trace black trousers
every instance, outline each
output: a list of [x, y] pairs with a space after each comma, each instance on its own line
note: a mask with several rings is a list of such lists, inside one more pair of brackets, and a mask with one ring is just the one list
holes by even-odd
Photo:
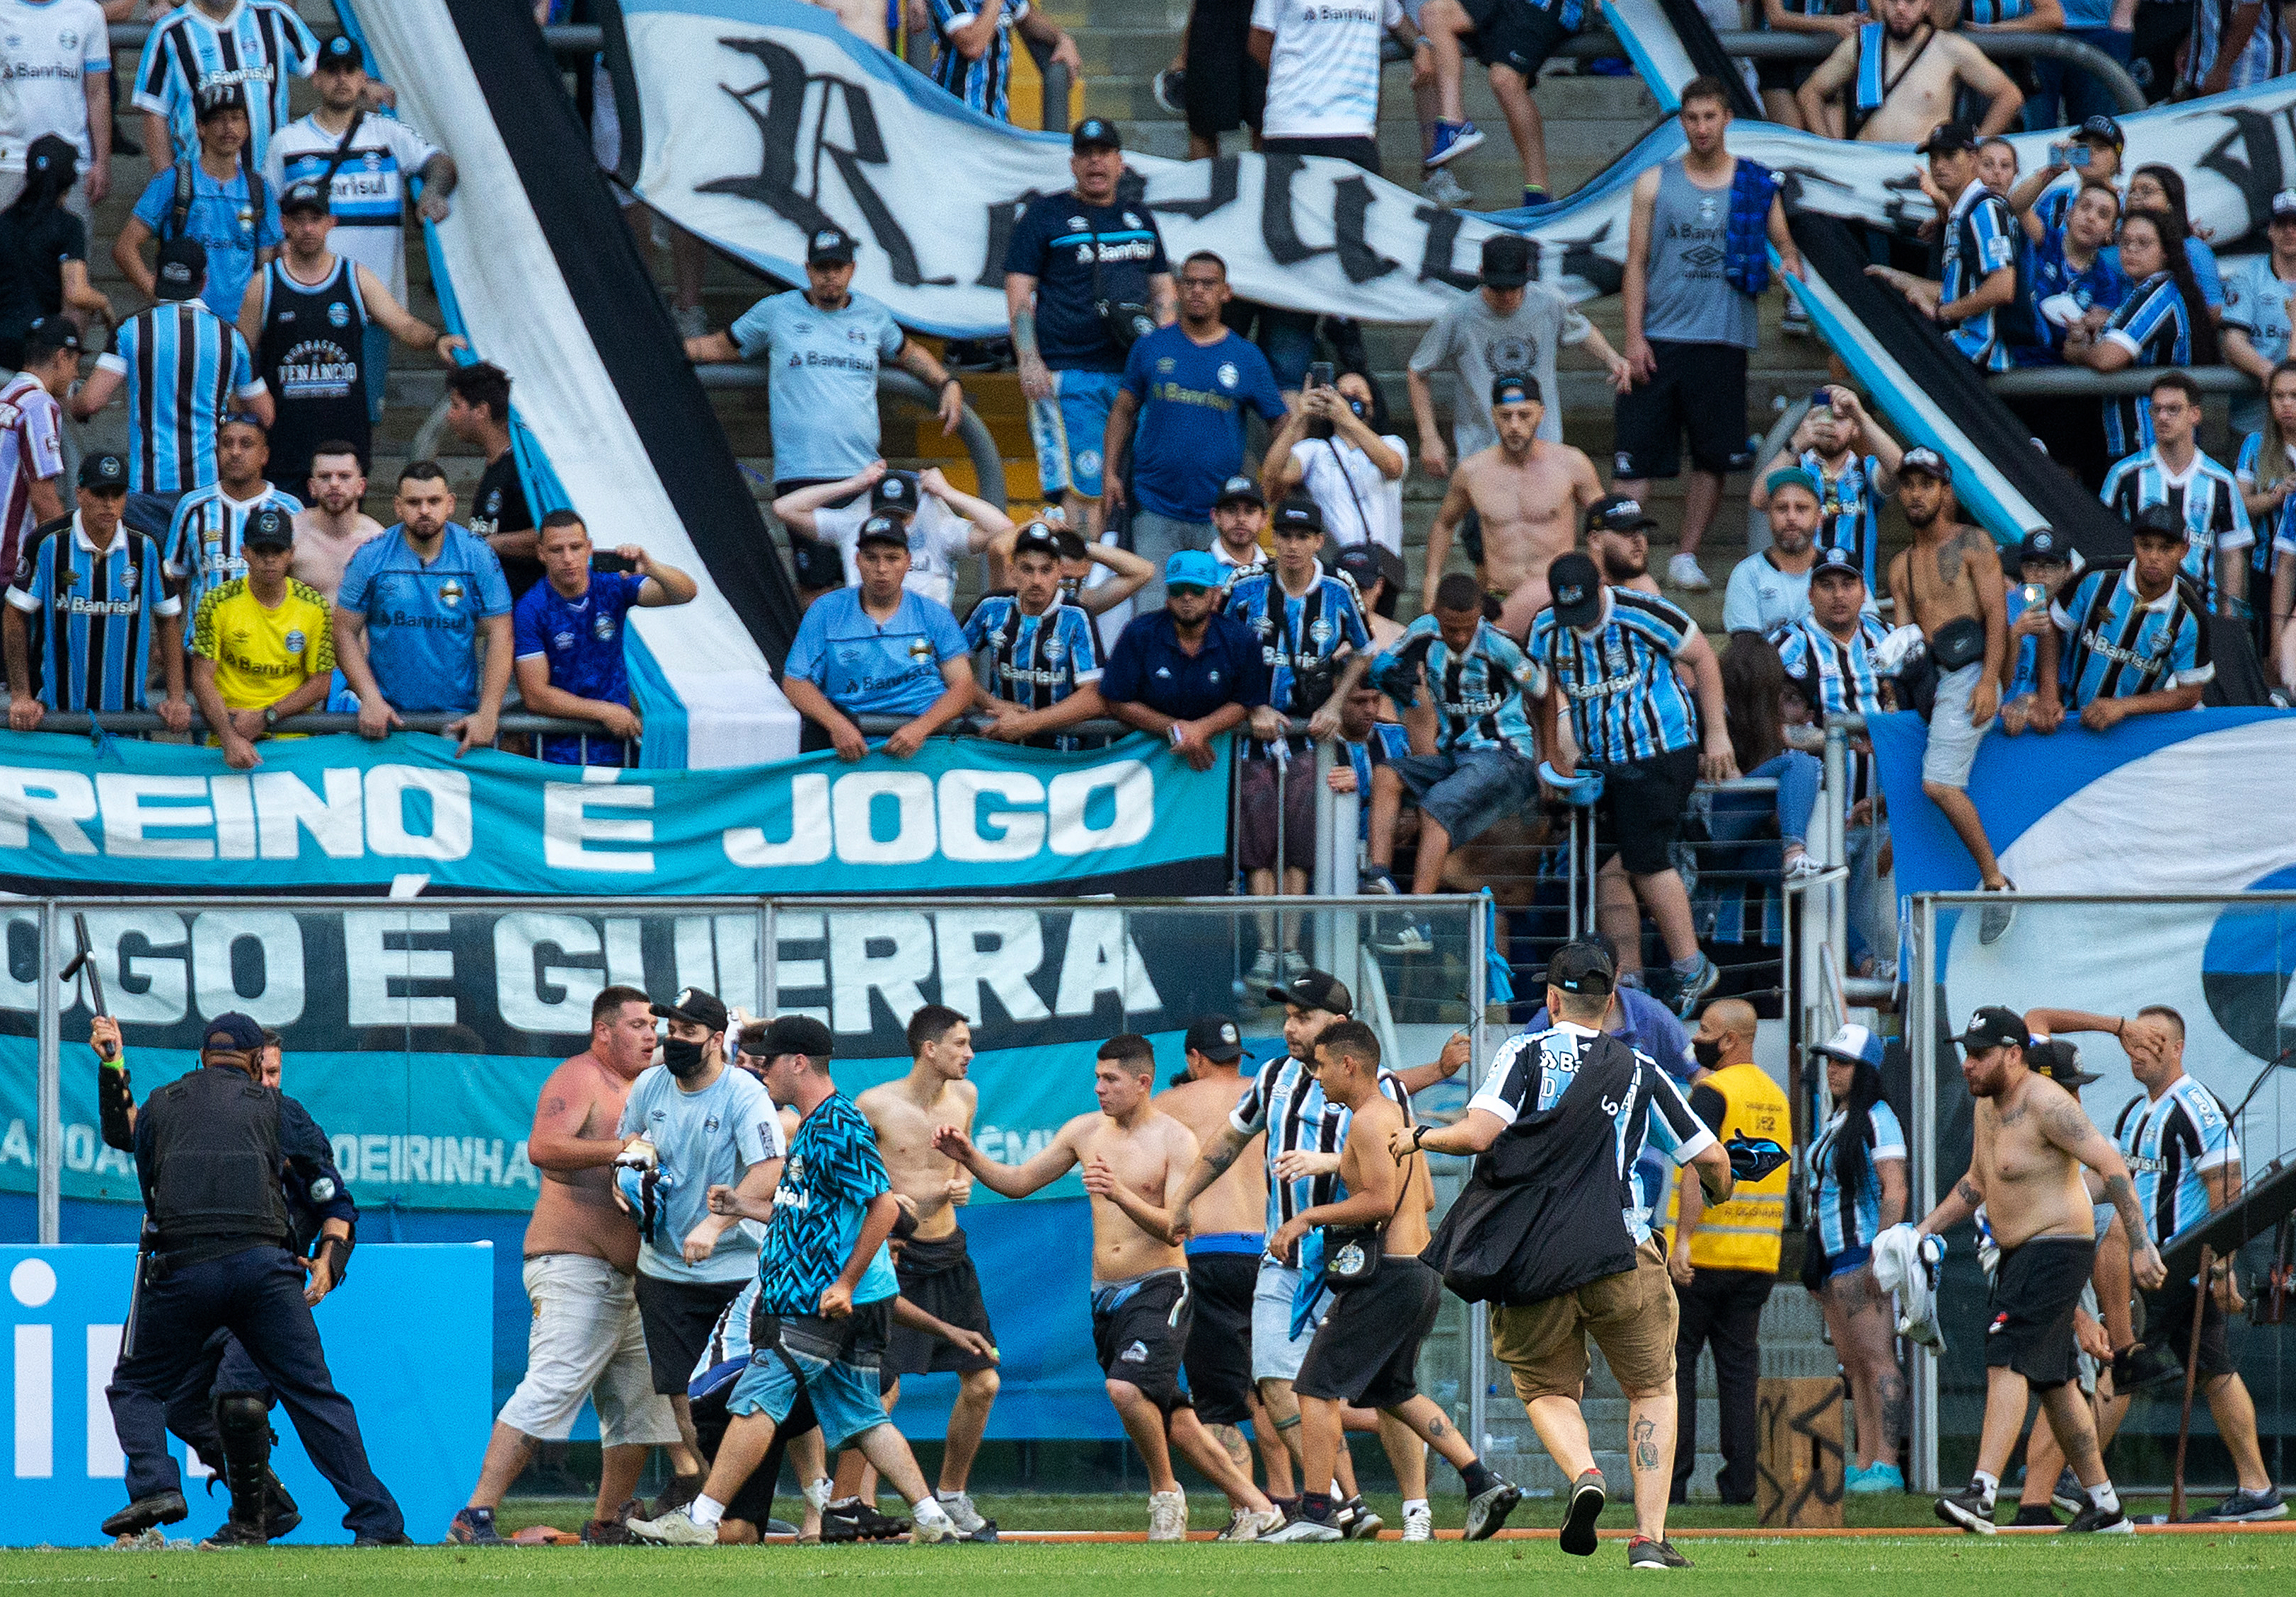
[[265, 1245], [172, 1270], [138, 1288], [125, 1346], [107, 1391], [117, 1435], [127, 1458], [126, 1482], [130, 1501], [180, 1487], [179, 1470], [166, 1447], [165, 1412], [195, 1367], [205, 1368], [214, 1331], [226, 1328], [286, 1409], [308, 1456], [347, 1505], [343, 1525], [356, 1534], [390, 1538], [404, 1534], [404, 1519], [397, 1503], [372, 1470], [351, 1404], [332, 1386], [310, 1309], [303, 1298], [305, 1278], [299, 1265], [281, 1247]]
[[1757, 1472], [1757, 1390], [1760, 1369], [1759, 1320], [1776, 1278], [1771, 1273], [1699, 1268], [1690, 1286], [1677, 1289], [1679, 1311], [1677, 1352], [1677, 1432], [1671, 1496], [1676, 1503], [1685, 1501], [1697, 1449], [1695, 1369], [1701, 1349], [1711, 1342], [1716, 1362], [1723, 1465], [1717, 1481], [1723, 1503], [1748, 1503], [1754, 1499]]
[[268, 1409], [277, 1400], [250, 1356], [227, 1330], [215, 1331], [166, 1405], [166, 1429], [189, 1444], [213, 1474], [224, 1474], [224, 1461], [214, 1400], [224, 1395], [243, 1393], [259, 1396]]

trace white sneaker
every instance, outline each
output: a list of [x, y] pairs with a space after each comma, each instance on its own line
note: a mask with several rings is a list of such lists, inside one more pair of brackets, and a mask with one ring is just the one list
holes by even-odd
[[1473, 194], [1447, 167], [1437, 167], [1423, 183], [1422, 192], [1424, 198], [1439, 207], [1449, 209], [1472, 206]]
[[1711, 580], [1702, 569], [1695, 555], [1689, 553], [1678, 553], [1669, 559], [1668, 569], [1668, 585], [1685, 592], [1700, 593], [1710, 591], [1712, 586]]
[[938, 1496], [937, 1500], [961, 1537], [971, 1538], [988, 1527], [988, 1522], [978, 1511], [968, 1494], [959, 1493], [951, 1495]]
[[626, 1521], [627, 1529], [641, 1541], [667, 1545], [715, 1545], [718, 1538], [715, 1527], [703, 1527], [694, 1522], [688, 1508], [681, 1507], [652, 1520], [632, 1519]]
[[927, 1544], [958, 1540], [960, 1536], [957, 1527], [947, 1511], [924, 1512], [929, 1506], [938, 1511], [939, 1506], [929, 1499], [913, 1509], [913, 1522], [910, 1536], [912, 1544]]
[[1219, 1533], [1216, 1539], [1233, 1542], [1250, 1542], [1259, 1540], [1284, 1525], [1284, 1515], [1279, 1508], [1254, 1511], [1239, 1507], [1234, 1509], [1230, 1525]]
[[1406, 1509], [1401, 1538], [1404, 1542], [1427, 1542], [1432, 1539], [1431, 1507], [1423, 1505]]
[[1272, 948], [1262, 948], [1257, 954], [1247, 973], [1247, 981], [1254, 986], [1264, 986], [1271, 984], [1276, 979], [1278, 952]]
[[1186, 1540], [1188, 1527], [1188, 1514], [1185, 1492], [1177, 1489], [1167, 1493], [1151, 1493], [1150, 1499], [1151, 1521], [1147, 1539], [1152, 1542], [1175, 1542]]

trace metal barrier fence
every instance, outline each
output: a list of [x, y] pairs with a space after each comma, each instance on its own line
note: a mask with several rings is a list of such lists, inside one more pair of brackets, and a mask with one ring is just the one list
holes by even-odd
[[[506, 710], [497, 717], [496, 733], [491, 746], [500, 749], [505, 739], [569, 737], [578, 740], [581, 759], [570, 764], [586, 763], [591, 748], [617, 748], [621, 767], [636, 766], [639, 741], [608, 738], [597, 723]], [[44, 716], [37, 731], [100, 736], [139, 736], [168, 732], [159, 715], [152, 712], [105, 713], [50, 712]], [[274, 734], [355, 733], [360, 729], [356, 713], [308, 712], [278, 720]], [[402, 730], [444, 734], [449, 725], [465, 717], [444, 713], [406, 713], [401, 716]], [[189, 735], [202, 738], [210, 729], [195, 704], [191, 712]]]

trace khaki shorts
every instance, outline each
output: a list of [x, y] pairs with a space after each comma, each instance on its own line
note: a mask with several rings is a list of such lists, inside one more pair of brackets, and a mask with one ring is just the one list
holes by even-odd
[[1678, 1309], [1662, 1254], [1655, 1241], [1645, 1241], [1637, 1250], [1635, 1270], [1600, 1279], [1562, 1295], [1528, 1306], [1494, 1306], [1489, 1314], [1493, 1353], [1511, 1372], [1518, 1396], [1526, 1405], [1545, 1396], [1579, 1398], [1589, 1368], [1586, 1338], [1590, 1334], [1624, 1390], [1629, 1396], [1656, 1393], [1674, 1378]]
[[533, 1310], [527, 1372], [496, 1419], [510, 1429], [541, 1440], [566, 1440], [586, 1397], [595, 1405], [603, 1445], [675, 1443], [681, 1436], [668, 1400], [655, 1393], [632, 1279], [600, 1258], [570, 1253], [545, 1255], [525, 1260], [522, 1277]]

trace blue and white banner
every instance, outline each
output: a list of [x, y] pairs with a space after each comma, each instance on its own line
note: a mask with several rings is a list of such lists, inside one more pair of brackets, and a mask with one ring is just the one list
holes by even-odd
[[[343, 1283], [314, 1311], [336, 1387], [354, 1403], [373, 1470], [398, 1502], [414, 1540], [430, 1541], [467, 1498], [486, 1442], [490, 1415], [492, 1251], [487, 1245], [367, 1246], [358, 1248]], [[12, 1428], [7, 1511], [0, 1517], [0, 1544], [107, 1544], [100, 1522], [126, 1505], [125, 1463], [104, 1395], [125, 1330], [136, 1257], [134, 1246], [0, 1247], [7, 1291], [0, 1306], [13, 1347], [5, 1409]], [[340, 1501], [308, 1461], [284, 1410], [274, 1410], [274, 1466], [304, 1515], [290, 1544], [348, 1544]], [[227, 1495], [206, 1492], [195, 1454], [171, 1436], [191, 1518], [166, 1531], [171, 1539], [210, 1535], [225, 1519]]]
[[1070, 753], [1016, 748], [983, 739], [932, 739], [906, 762], [876, 753], [850, 765], [828, 752], [733, 771], [638, 771], [556, 766], [482, 749], [458, 759], [447, 739], [403, 733], [375, 743], [346, 735], [263, 742], [259, 769], [232, 772], [217, 749], [115, 740], [99, 748], [64, 734], [11, 734], [0, 740], [0, 879], [35, 892], [102, 886], [144, 890], [375, 891], [411, 875], [439, 889], [472, 893], [643, 896], [1083, 892], [1117, 889], [1163, 895], [1217, 889], [1224, 878], [1229, 809], [1227, 756], [1199, 774], [1158, 740], [1136, 735], [1102, 750]]

